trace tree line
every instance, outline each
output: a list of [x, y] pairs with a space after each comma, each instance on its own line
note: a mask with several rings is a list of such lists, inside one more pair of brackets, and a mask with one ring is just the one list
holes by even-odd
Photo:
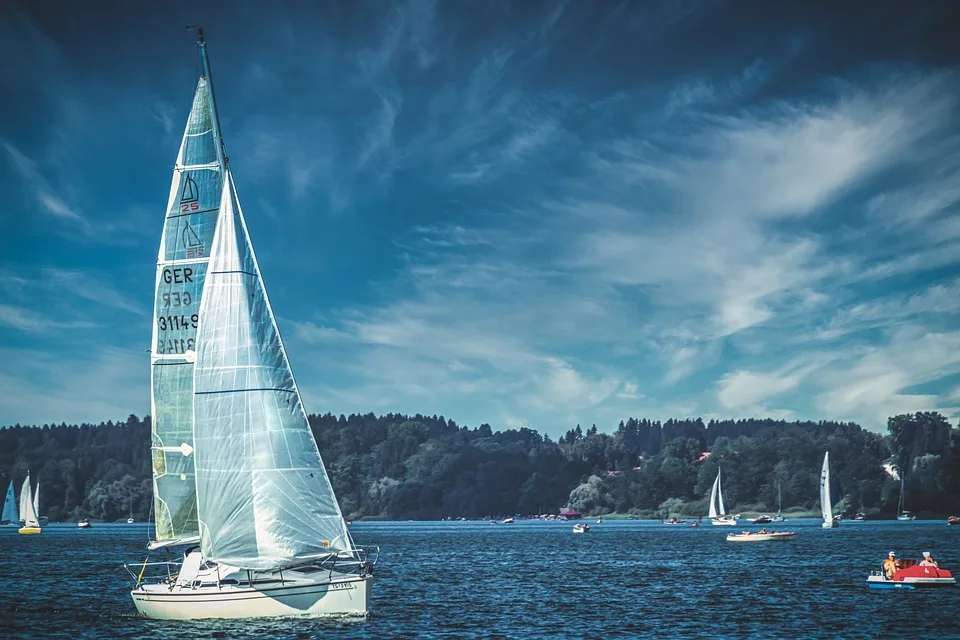
[[[778, 487], [784, 510], [819, 510], [819, 473], [824, 451], [830, 451], [836, 510], [893, 516], [900, 498], [900, 484], [882, 465], [904, 476], [906, 508], [921, 514], [960, 513], [960, 432], [939, 413], [923, 412], [890, 417], [886, 435], [868, 432], [856, 424], [830, 421], [789, 422], [766, 419], [659, 421], [629, 418], [610, 433], [576, 427], [555, 440], [530, 428], [495, 430], [487, 423], [471, 429], [440, 416], [406, 415], [312, 415], [308, 417], [344, 515], [349, 518], [430, 519], [552, 513], [567, 505], [587, 514], [621, 512], [647, 517], [706, 514], [706, 499], [719, 467], [723, 472], [723, 493], [729, 511], [776, 511]], [[40, 512], [56, 522], [87, 517], [111, 522], [132, 516], [141, 522], [151, 516], [150, 419], [130, 415], [126, 421], [75, 425], [12, 426], [0, 429], [0, 484], [13, 480], [18, 491], [29, 469], [33, 482], [41, 482]]]

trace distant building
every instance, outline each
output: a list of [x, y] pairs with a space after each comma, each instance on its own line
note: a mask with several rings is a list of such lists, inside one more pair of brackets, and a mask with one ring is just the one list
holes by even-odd
[[560, 510], [559, 518], [565, 520], [578, 520], [582, 518], [582, 514], [578, 511], [571, 509], [565, 508]]

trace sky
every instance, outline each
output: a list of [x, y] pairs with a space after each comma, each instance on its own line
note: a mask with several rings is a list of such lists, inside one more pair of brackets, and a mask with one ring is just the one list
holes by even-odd
[[896, 413], [938, 409], [954, 422], [960, 417], [960, 52], [952, 25], [960, 24], [960, 5], [953, 2], [791, 3], [739, 2], [410, 1], [249, 3], [60, 3], [13, 0], [0, 8], [0, 250], [0, 424], [99, 421], [149, 413], [149, 350], [156, 259], [171, 175], [196, 83], [199, 60], [187, 23], [204, 25], [227, 152], [263, 276], [308, 412], [438, 414], [471, 426], [530, 427], [555, 436], [578, 424], [608, 431], [628, 416], [854, 421], [876, 432]]

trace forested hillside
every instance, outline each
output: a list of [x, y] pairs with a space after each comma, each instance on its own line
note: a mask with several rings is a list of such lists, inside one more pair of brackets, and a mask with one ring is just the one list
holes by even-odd
[[[587, 513], [630, 512], [645, 515], [706, 513], [705, 497], [721, 464], [725, 501], [737, 510], [776, 510], [777, 483], [782, 487], [783, 508], [817, 509], [820, 466], [824, 450], [830, 450], [834, 490], [840, 495], [840, 509], [893, 515], [899, 498], [899, 484], [880, 467], [885, 460], [907, 471], [907, 505], [913, 512], [960, 513], [960, 431], [935, 412], [891, 417], [885, 437], [848, 423], [821, 422], [668, 420], [664, 422], [629, 419], [610, 433], [576, 427], [555, 441], [529, 429], [495, 431], [488, 425], [468, 429], [442, 417], [372, 415], [310, 416], [311, 424], [345, 515], [353, 519], [376, 516], [398, 519], [422, 519], [551, 513], [568, 504]], [[142, 521], [150, 515], [150, 421], [131, 415], [126, 422], [76, 425], [11, 426], [0, 430], [0, 480], [4, 488], [12, 476], [18, 488], [29, 468], [33, 481], [41, 481], [41, 512], [55, 521], [89, 517], [110, 521], [133, 516]]]

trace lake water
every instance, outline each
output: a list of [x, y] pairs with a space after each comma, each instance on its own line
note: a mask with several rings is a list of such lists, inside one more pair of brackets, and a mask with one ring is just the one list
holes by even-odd
[[279, 619], [243, 621], [164, 622], [138, 618], [129, 595], [130, 582], [121, 562], [142, 560], [148, 533], [145, 524], [95, 524], [91, 530], [78, 530], [74, 524], [48, 525], [41, 536], [19, 536], [14, 528], [0, 527], [0, 636], [22, 638], [249, 638], [266, 639], [427, 637], [432, 638], [498, 637], [503, 638], [620, 637], [785, 638], [960, 637], [960, 588], [920, 591], [867, 589], [865, 579], [892, 549], [902, 558], [917, 558], [928, 549], [942, 565], [960, 575], [960, 526], [949, 527], [942, 521], [844, 523], [839, 529], [822, 531], [819, 520], [791, 520], [776, 527], [798, 532], [792, 542], [751, 544], [725, 542], [726, 533], [749, 528], [671, 526], [639, 521], [605, 521], [584, 535], [574, 535], [568, 522], [522, 522], [506, 525], [471, 522], [430, 522], [356, 523], [350, 527], [358, 544], [379, 544], [383, 551], [376, 571], [370, 617], [358, 620]]

